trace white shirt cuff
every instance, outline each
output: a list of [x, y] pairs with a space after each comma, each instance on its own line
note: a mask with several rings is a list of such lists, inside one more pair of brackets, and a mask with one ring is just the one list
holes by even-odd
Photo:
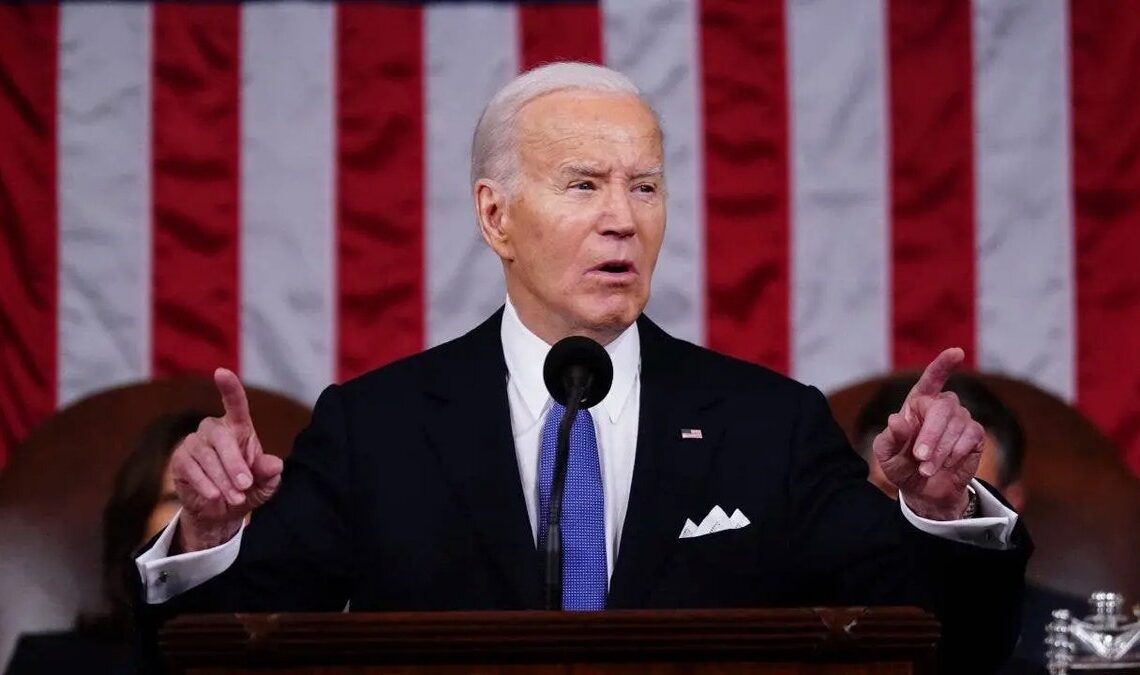
[[181, 508], [151, 548], [139, 555], [135, 561], [146, 592], [146, 603], [151, 604], [160, 604], [181, 593], [197, 586], [220, 574], [229, 568], [238, 556], [244, 526], [228, 541], [213, 548], [170, 556], [169, 551], [181, 512]]
[[982, 483], [975, 479], [970, 482], [978, 496], [978, 508], [976, 516], [972, 518], [947, 521], [939, 521], [923, 518], [915, 513], [907, 506], [901, 492], [898, 497], [903, 514], [910, 523], [920, 530], [937, 537], [990, 549], [1004, 550], [1010, 548], [1010, 539], [1019, 515], [995, 498]]

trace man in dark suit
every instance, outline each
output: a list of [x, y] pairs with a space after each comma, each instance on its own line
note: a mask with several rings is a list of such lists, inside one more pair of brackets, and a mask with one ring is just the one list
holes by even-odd
[[983, 673], [1001, 660], [1017, 636], [1017, 609], [1029, 544], [1017, 516], [974, 480], [983, 430], [941, 385], [964, 355], [949, 349], [937, 358], [875, 443], [875, 453], [902, 495], [900, 507], [865, 482], [866, 469], [846, 443], [818, 390], [668, 336], [642, 314], [665, 227], [665, 188], [661, 132], [656, 117], [627, 78], [609, 69], [581, 64], [554, 64], [523, 74], [492, 98], [475, 131], [472, 172], [477, 221], [485, 240], [504, 263], [506, 306], [464, 337], [325, 390], [286, 464], [262, 453], [240, 382], [225, 369], [215, 375], [227, 413], [205, 421], [176, 451], [171, 465], [184, 509], [137, 563], [152, 619], [187, 611], [376, 610], [513, 609], [543, 606], [541, 557], [553, 432], [561, 413], [542, 385], [542, 364], [549, 346], [567, 335], [584, 334], [604, 344], [614, 364], [614, 382], [605, 400], [575, 420], [566, 502], [563, 606], [569, 609], [845, 604], [920, 604], [934, 609], [943, 621], [946, 667]]

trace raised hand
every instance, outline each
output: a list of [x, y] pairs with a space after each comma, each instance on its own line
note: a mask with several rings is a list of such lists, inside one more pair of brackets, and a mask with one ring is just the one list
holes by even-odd
[[957, 347], [942, 352], [927, 368], [909, 393], [900, 411], [888, 418], [886, 427], [873, 441], [874, 454], [888, 480], [898, 487], [908, 506], [920, 516], [937, 520], [951, 520], [961, 517], [968, 503], [966, 487], [976, 474], [981, 455], [984, 430], [961, 404], [954, 393], [941, 391], [947, 380], [966, 358], [964, 352]]
[[248, 514], [271, 497], [281, 481], [282, 462], [280, 458], [264, 453], [254, 428], [244, 387], [233, 372], [220, 367], [213, 375], [224, 406], [224, 416], [204, 418], [196, 432], [190, 434], [176, 447], [171, 459], [171, 474], [183, 510], [179, 521], [178, 540], [183, 552], [202, 550], [221, 544], [233, 537]]

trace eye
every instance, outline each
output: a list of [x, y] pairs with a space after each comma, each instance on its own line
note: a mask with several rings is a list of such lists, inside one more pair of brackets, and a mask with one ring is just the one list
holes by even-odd
[[654, 194], [658, 191], [656, 185], [650, 184], [640, 184], [635, 186], [635, 190], [640, 193], [645, 194]]
[[572, 190], [583, 191], [591, 191], [596, 189], [596, 186], [593, 181], [584, 180], [586, 181], [579, 181], [572, 183], [570, 187]]

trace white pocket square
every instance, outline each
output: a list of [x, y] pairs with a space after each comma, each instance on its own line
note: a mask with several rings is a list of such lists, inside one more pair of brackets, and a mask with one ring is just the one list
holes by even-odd
[[750, 524], [749, 519], [737, 508], [730, 517], [719, 505], [712, 508], [698, 526], [690, 519], [686, 519], [680, 534], [678, 538], [692, 538], [704, 536], [718, 531], [742, 528]]

